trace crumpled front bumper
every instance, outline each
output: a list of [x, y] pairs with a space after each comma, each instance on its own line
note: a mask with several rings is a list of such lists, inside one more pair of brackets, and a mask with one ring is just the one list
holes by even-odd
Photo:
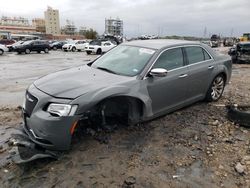
[[[72, 133], [72, 129], [74, 125], [80, 119], [80, 115], [61, 117], [57, 117], [53, 116], [45, 110], [45, 106], [49, 103], [53, 101], [53, 102], [66, 103], [70, 100], [56, 99], [44, 93], [33, 86], [28, 89], [29, 94], [30, 94], [38, 99], [37, 103], [32, 111], [28, 110], [28, 107], [23, 108], [24, 130], [28, 135], [31, 140], [35, 143], [47, 149], [52, 150], [69, 150], [70, 148]], [[29, 111], [29, 114], [26, 112]]]

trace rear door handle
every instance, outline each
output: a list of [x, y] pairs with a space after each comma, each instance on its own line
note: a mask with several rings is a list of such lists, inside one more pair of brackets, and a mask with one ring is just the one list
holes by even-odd
[[188, 76], [188, 74], [183, 74], [178, 77], [180, 78], [184, 78]]
[[209, 70], [214, 69], [214, 66], [208, 66], [208, 68]]

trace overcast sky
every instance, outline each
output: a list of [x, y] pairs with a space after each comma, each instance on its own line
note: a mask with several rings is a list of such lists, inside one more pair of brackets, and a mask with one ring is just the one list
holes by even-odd
[[34, 17], [44, 17], [44, 12], [48, 6], [59, 10], [61, 26], [65, 24], [65, 20], [69, 19], [73, 21], [77, 27], [81, 26], [90, 27], [98, 31], [99, 35], [104, 33], [104, 19], [110, 17], [114, 18], [118, 17], [124, 21], [124, 35], [130, 37], [144, 34], [167, 35], [178, 35], [203, 36], [205, 26], [207, 29], [207, 35], [214, 33], [230, 36], [233, 31], [233, 36], [240, 36], [245, 32], [250, 32], [250, 0], [6, 0], [0, 0], [0, 15], [11, 16], [22, 16], [30, 19]]

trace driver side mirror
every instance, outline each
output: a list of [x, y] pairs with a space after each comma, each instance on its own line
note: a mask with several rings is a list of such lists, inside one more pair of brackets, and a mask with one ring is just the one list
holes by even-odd
[[166, 76], [168, 71], [166, 69], [162, 68], [155, 68], [151, 70], [149, 74], [152, 76], [159, 77], [165, 77]]

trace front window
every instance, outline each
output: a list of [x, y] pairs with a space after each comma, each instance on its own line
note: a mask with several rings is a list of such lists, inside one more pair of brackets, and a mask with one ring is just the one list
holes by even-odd
[[176, 48], [174, 49], [170, 49], [162, 53], [155, 63], [153, 67], [154, 68], [163, 68], [169, 71], [170, 70], [176, 69], [181, 67], [184, 66], [184, 63], [182, 49], [180, 48]]
[[100, 69], [105, 70], [112, 73], [117, 74], [128, 76], [134, 76], [139, 74], [143, 69], [155, 52], [155, 50], [150, 49], [146, 48], [129, 46], [118, 46], [112, 50], [108, 53], [102, 56], [98, 59], [92, 64], [92, 67]]

